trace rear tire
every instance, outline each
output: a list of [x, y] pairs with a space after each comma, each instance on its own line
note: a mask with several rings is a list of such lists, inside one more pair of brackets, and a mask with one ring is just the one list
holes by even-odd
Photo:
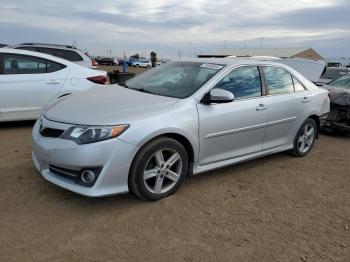
[[142, 199], [150, 201], [156, 201], [166, 197], [174, 193], [182, 183], [188, 171], [188, 155], [184, 147], [176, 140], [166, 137], [161, 137], [145, 145], [137, 154], [132, 164], [129, 175], [129, 190]]
[[308, 118], [302, 125], [296, 135], [294, 141], [293, 145], [294, 145], [293, 149], [289, 151], [293, 156], [298, 157], [302, 157], [308, 154], [311, 150], [314, 144], [318, 132], [316, 123], [312, 118]]

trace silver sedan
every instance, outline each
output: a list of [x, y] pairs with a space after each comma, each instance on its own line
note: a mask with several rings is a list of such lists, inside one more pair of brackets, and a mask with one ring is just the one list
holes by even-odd
[[171, 62], [141, 74], [119, 86], [105, 87], [63, 97], [53, 102], [46, 107], [33, 129], [33, 160], [36, 167], [45, 179], [59, 186], [80, 194], [93, 197], [124, 193], [130, 191], [143, 199], [154, 201], [168, 196], [177, 190], [187, 175], [195, 174], [282, 151], [290, 151], [294, 156], [301, 157], [309, 153], [317, 137], [317, 131], [329, 110], [328, 92], [317, 87], [293, 69], [285, 65], [264, 61], [229, 59], [198, 59], [189, 61]]

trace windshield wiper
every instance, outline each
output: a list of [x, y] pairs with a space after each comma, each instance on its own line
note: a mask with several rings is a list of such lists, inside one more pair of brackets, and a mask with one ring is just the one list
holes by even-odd
[[153, 92], [146, 90], [143, 88], [132, 88], [128, 86], [127, 85], [125, 82], [121, 82], [119, 85], [124, 87], [127, 88], [141, 92], [145, 93], [154, 94]]
[[127, 82], [123, 82], [119, 83], [119, 85], [125, 87], [125, 88], [129, 88], [126, 83]]
[[143, 88], [129, 88], [132, 89], [145, 93], [154, 94], [153, 92], [146, 90]]

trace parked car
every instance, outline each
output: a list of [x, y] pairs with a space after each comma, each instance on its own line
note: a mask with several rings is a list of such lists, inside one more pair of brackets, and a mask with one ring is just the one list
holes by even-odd
[[57, 57], [62, 58], [67, 60], [85, 67], [92, 68], [96, 68], [98, 65], [95, 60], [91, 58], [88, 52], [78, 49], [75, 47], [67, 45], [46, 44], [40, 43], [25, 43], [14, 46], [9, 47], [11, 48], [39, 52], [52, 55]]
[[59, 186], [80, 194], [92, 197], [123, 193], [130, 191], [143, 199], [154, 201], [168, 196], [176, 191], [187, 175], [200, 173], [255, 158], [283, 151], [290, 151], [294, 156], [301, 157], [309, 153], [317, 137], [318, 129], [329, 109], [329, 99], [327, 91], [316, 86], [296, 71], [286, 65], [266, 61], [226, 59], [196, 59], [187, 61], [171, 62], [141, 74], [125, 82], [124, 87], [110, 88], [102, 88], [64, 97], [48, 107], [33, 128], [33, 160], [36, 167], [45, 179]]
[[100, 65], [113, 66], [118, 65], [118, 61], [116, 59], [110, 58], [99, 58], [101, 59], [96, 59], [96, 62]]
[[132, 62], [132, 66], [137, 67], [143, 67], [148, 68], [152, 67], [152, 65], [151, 61], [150, 61], [146, 59], [138, 59], [140, 60], [135, 60]]
[[323, 87], [329, 91], [330, 101], [330, 112], [326, 121], [326, 125], [322, 128], [328, 131], [334, 131], [344, 133], [350, 133], [350, 73], [340, 77], [334, 80], [327, 85]]
[[36, 119], [40, 116], [40, 112], [47, 103], [54, 98], [80, 91], [87, 90], [100, 85], [96, 84], [105, 84], [108, 79], [106, 72], [99, 71], [80, 66], [63, 59], [41, 53], [15, 49], [1, 48], [0, 53], [0, 121], [10, 121]]
[[0, 48], [2, 48], [7, 46], [9, 45], [4, 44], [0, 44]]

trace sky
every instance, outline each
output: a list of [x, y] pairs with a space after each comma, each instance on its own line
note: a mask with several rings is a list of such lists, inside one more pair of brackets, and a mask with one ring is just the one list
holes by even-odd
[[312, 47], [324, 57], [350, 57], [350, 0], [246, 0], [242, 1], [216, 0], [188, 0], [184, 1], [150, 0], [135, 1], [105, 0], [62, 0], [58, 1], [20, 0], [0, 0], [0, 43], [13, 44], [24, 42], [35, 42], [67, 44], [76, 43], [79, 48], [88, 50], [90, 54], [104, 56], [110, 51], [113, 56], [131, 55], [137, 52], [147, 57], [152, 50], [160, 57], [173, 58], [194, 56], [198, 54], [214, 51], [221, 48], [258, 48], [261, 43], [262, 48], [285, 47]]

